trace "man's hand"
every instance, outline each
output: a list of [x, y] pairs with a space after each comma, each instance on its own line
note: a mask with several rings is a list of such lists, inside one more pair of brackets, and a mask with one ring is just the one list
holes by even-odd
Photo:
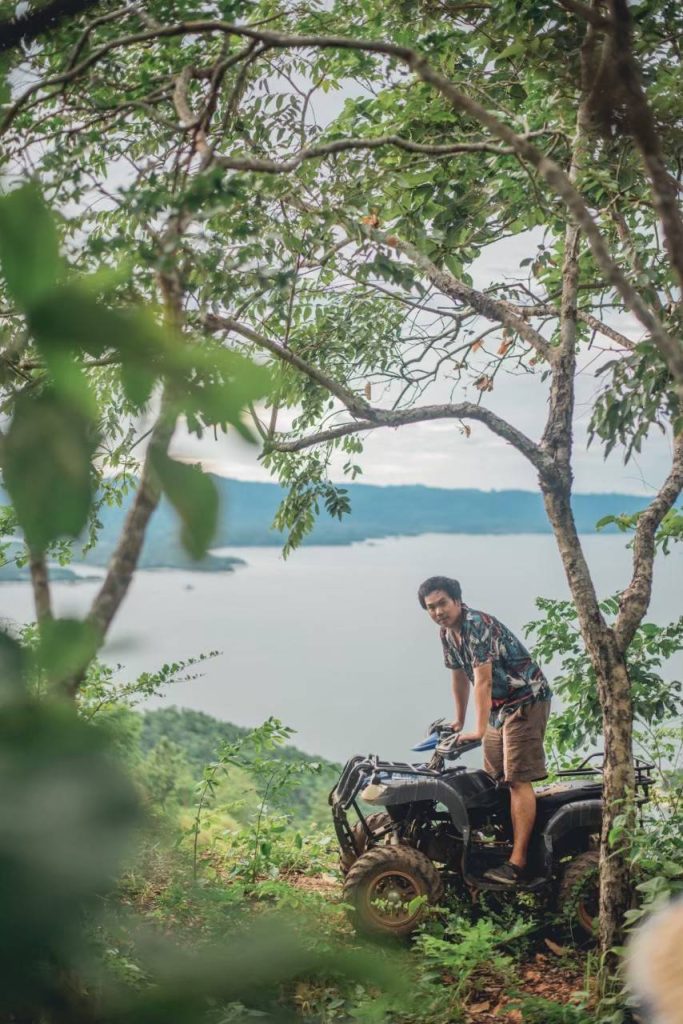
[[463, 726], [463, 722], [456, 719], [450, 723], [450, 727], [453, 732], [461, 733]]
[[479, 741], [483, 739], [483, 734], [475, 731], [460, 733], [458, 739], [458, 743], [465, 743], [475, 741]]

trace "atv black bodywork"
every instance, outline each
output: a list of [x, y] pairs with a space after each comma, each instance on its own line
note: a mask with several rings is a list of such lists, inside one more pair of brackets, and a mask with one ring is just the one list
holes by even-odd
[[[468, 751], [480, 746], [480, 742], [460, 743], [448, 727], [436, 722], [440, 737], [430, 763], [416, 764], [385, 761], [375, 756], [352, 758], [346, 765], [329, 799], [341, 853], [342, 870], [348, 871], [346, 899], [352, 904], [373, 899], [371, 895], [356, 892], [356, 880], [364, 874], [362, 860], [379, 847], [392, 849], [400, 859], [400, 849], [408, 847], [429, 861], [429, 866], [420, 860], [423, 875], [430, 877], [432, 890], [436, 887], [432, 872], [437, 870], [442, 881], [464, 884], [470, 891], [508, 888], [482, 878], [486, 869], [508, 859], [512, 846], [509, 789], [482, 771], [451, 764]], [[559, 772], [557, 782], [537, 790], [537, 816], [530, 844], [527, 877], [517, 888], [533, 890], [559, 888], [568, 863], [596, 849], [602, 822], [602, 786], [600, 757], [593, 755], [571, 772]], [[651, 779], [646, 773], [652, 766], [637, 762], [636, 775], [641, 801], [647, 799]], [[381, 932], [380, 914], [369, 928], [359, 915], [356, 921], [362, 931]], [[373, 856], [389, 866], [391, 852]], [[590, 929], [590, 913], [584, 906], [583, 926]], [[385, 813], [367, 815], [360, 803]], [[595, 854], [585, 858], [595, 874]], [[406, 879], [401, 883], [412, 900], [411, 887]]]

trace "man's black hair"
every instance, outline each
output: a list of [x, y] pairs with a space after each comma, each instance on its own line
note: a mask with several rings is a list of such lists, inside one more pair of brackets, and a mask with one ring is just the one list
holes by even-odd
[[461, 586], [459, 582], [455, 579], [443, 576], [435, 576], [429, 578], [422, 583], [418, 590], [418, 599], [422, 608], [426, 610], [426, 597], [431, 593], [438, 590], [444, 591], [453, 600], [461, 601], [462, 597]]

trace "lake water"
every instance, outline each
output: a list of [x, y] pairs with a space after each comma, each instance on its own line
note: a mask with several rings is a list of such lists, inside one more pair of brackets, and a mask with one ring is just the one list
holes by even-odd
[[[139, 572], [115, 623], [103, 657], [126, 665], [126, 679], [169, 662], [218, 648], [222, 655], [202, 666], [202, 678], [173, 686], [151, 705], [174, 704], [197, 709], [244, 726], [256, 725], [272, 714], [297, 730], [296, 744], [307, 751], [341, 761], [353, 753], [375, 752], [404, 760], [432, 718], [451, 715], [450, 676], [443, 666], [437, 628], [417, 604], [416, 588], [425, 577], [442, 573], [460, 578], [466, 603], [496, 615], [519, 634], [533, 616], [536, 596], [563, 598], [569, 595], [552, 536], [537, 535], [494, 536], [426, 535], [413, 538], [395, 538], [343, 547], [304, 547], [283, 562], [278, 548], [222, 549], [220, 553], [240, 556], [249, 564], [229, 574], [209, 574], [167, 570]], [[628, 578], [630, 556], [623, 536], [588, 536], [582, 539], [601, 597], [623, 587]], [[665, 623], [681, 614], [682, 551], [658, 559], [650, 620]], [[34, 617], [28, 584], [0, 584], [0, 616], [21, 621]], [[83, 614], [98, 584], [54, 584], [56, 613]]]

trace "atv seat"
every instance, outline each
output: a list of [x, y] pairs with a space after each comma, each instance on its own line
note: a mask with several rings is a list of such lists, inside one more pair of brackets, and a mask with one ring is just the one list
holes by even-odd
[[570, 803], [575, 803], [582, 800], [599, 800], [602, 795], [602, 784], [594, 779], [590, 781], [583, 780], [561, 781], [536, 789], [537, 805], [537, 815], [547, 820], [561, 807]]

